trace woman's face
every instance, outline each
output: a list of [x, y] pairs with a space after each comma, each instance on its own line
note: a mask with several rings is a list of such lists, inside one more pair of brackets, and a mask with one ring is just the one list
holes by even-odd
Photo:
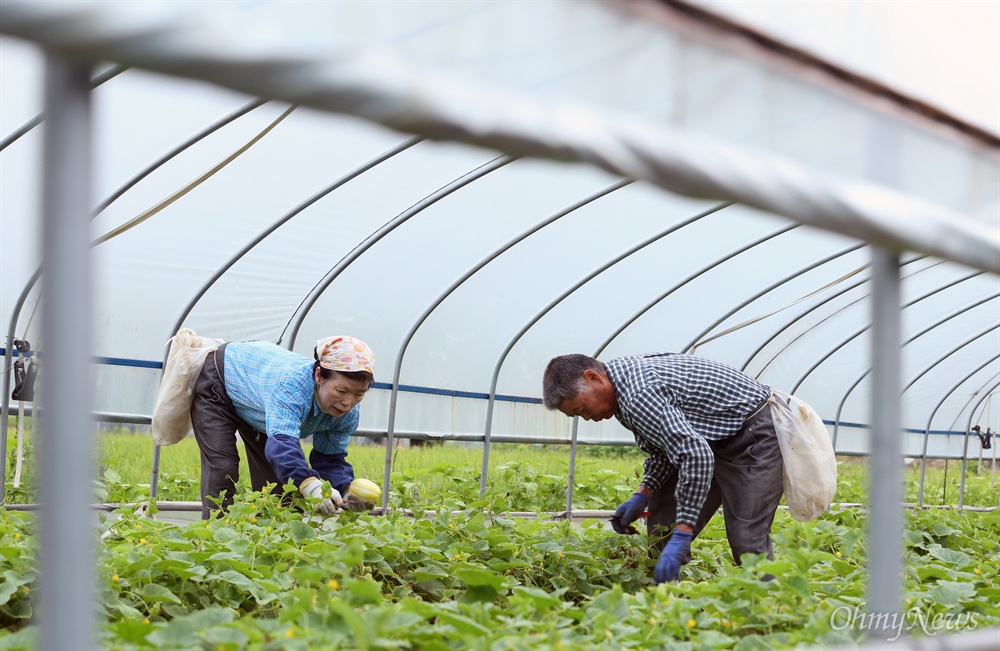
[[338, 373], [334, 373], [329, 379], [323, 379], [320, 373], [320, 369], [316, 369], [314, 375], [317, 386], [317, 401], [321, 410], [330, 415], [336, 417], [343, 416], [363, 399], [368, 389], [368, 383], [363, 380], [356, 380], [348, 378]]

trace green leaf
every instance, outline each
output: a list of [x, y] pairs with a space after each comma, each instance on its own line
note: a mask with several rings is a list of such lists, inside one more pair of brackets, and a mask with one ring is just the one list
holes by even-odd
[[428, 565], [423, 565], [413, 570], [413, 574], [416, 581], [423, 581], [438, 578], [446, 578], [452, 576], [442, 568], [438, 566]]
[[158, 584], [146, 584], [135, 592], [148, 601], [161, 602], [168, 602], [180, 604], [181, 600], [171, 591], [167, 588]]
[[938, 584], [927, 591], [931, 598], [942, 605], [949, 606], [953, 606], [961, 601], [975, 596], [976, 591], [974, 586], [967, 583], [963, 583], [941, 580]]
[[560, 595], [565, 592], [565, 588], [553, 594], [548, 593], [543, 590], [537, 588], [521, 586], [517, 586], [512, 589], [513, 595], [511, 601], [515, 603], [519, 601], [532, 604], [532, 608], [540, 613], [544, 613], [562, 602]]
[[503, 590], [506, 586], [506, 582], [502, 576], [494, 572], [462, 564], [452, 568], [453, 574], [468, 586], [488, 586], [498, 591]]
[[928, 546], [927, 550], [930, 555], [943, 561], [951, 564], [956, 565], [960, 568], [966, 567], [971, 564], [971, 559], [969, 555], [963, 552], [950, 549], [935, 544]]
[[239, 649], [245, 648], [249, 641], [249, 637], [242, 631], [232, 627], [227, 626], [223, 627], [221, 626], [205, 631], [202, 637], [207, 646], [212, 647], [232, 645]]
[[239, 536], [233, 528], [229, 527], [223, 527], [215, 531], [213, 538], [216, 541], [223, 544], [230, 543], [239, 539]]
[[442, 611], [437, 614], [437, 621], [440, 623], [451, 625], [459, 632], [479, 636], [490, 636], [492, 633], [490, 629], [469, 618], [456, 614]]
[[491, 603], [497, 600], [499, 593], [496, 589], [488, 585], [468, 585], [465, 592], [460, 598], [460, 602], [465, 603], [473, 603], [480, 602]]
[[381, 590], [379, 584], [373, 581], [348, 579], [345, 583], [342, 593], [352, 604], [362, 604], [366, 603], [377, 604], [381, 603], [382, 599]]
[[290, 525], [290, 533], [293, 540], [298, 544], [300, 544], [304, 541], [313, 539], [317, 535], [314, 529], [306, 523], [301, 521], [293, 521]]
[[215, 575], [220, 579], [226, 582], [249, 590], [254, 584], [244, 575], [233, 570], [227, 570]]

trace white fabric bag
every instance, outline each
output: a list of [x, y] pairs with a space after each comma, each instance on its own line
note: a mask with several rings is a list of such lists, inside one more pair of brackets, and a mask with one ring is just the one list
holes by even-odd
[[837, 482], [837, 470], [835, 454], [826, 428], [818, 414], [805, 402], [789, 394], [774, 389], [769, 404], [783, 460], [783, 486], [786, 500], [792, 517], [799, 521], [810, 521], [828, 509], [835, 494]]
[[171, 347], [167, 358], [152, 414], [152, 431], [156, 445], [163, 446], [175, 444], [184, 439], [192, 427], [190, 411], [195, 383], [208, 354], [223, 344], [224, 340], [198, 336], [194, 331], [188, 328], [182, 328], [168, 342]]

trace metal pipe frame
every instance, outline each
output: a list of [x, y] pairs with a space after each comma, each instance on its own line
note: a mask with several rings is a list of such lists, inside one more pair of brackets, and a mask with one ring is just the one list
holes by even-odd
[[907, 383], [903, 390], [904, 393], [934, 368], [959, 351], [984, 336], [1000, 328], [1000, 323], [994, 323], [992, 326], [988, 327], [969, 337], [942, 355], [936, 360], [927, 366]]
[[[870, 324], [857, 330], [831, 349], [810, 367], [799, 379], [794, 385], [790, 392], [794, 394], [805, 380], [820, 366], [827, 360], [856, 338], [874, 327]], [[900, 310], [904, 310], [918, 303], [960, 283], [983, 274], [985, 272], [977, 271], [958, 279], [952, 281], [920, 296], [900, 306]]]
[[928, 439], [933, 419], [937, 412], [947, 399], [963, 384], [988, 365], [1000, 358], [1000, 352], [984, 362], [953, 385], [942, 397], [931, 411], [925, 428], [924, 437], [923, 449], [921, 457], [921, 470], [919, 487], [918, 492], [918, 505], [923, 506], [923, 492], [925, 477]]
[[38, 490], [44, 514], [39, 520], [40, 564], [39, 648], [57, 651], [96, 647], [96, 613], [95, 551], [88, 508], [92, 485], [94, 445], [89, 409], [93, 384], [89, 356], [92, 343], [91, 277], [89, 255], [89, 207], [91, 203], [92, 137], [90, 83], [90, 66], [53, 53], [46, 53], [44, 103], [46, 116], [43, 148], [42, 217], [42, 263], [47, 279], [41, 297], [41, 336], [50, 359], [58, 361], [58, 371], [48, 375], [39, 395], [41, 417], [37, 420], [39, 472]]
[[[387, 151], [339, 178], [333, 183], [301, 203], [264, 230], [236, 253], [211, 276], [189, 302], [175, 323], [168, 337], [172, 337], [181, 327], [199, 301], [229, 269], [260, 243], [284, 224], [326, 196], [362, 174], [400, 153], [421, 142], [422, 138], [410, 138], [399, 145]], [[151, 498], [155, 499], [158, 491], [158, 479], [161, 450], [154, 442], [151, 476]], [[164, 368], [169, 354], [169, 346], [167, 346], [163, 358]]]
[[[877, 614], [900, 614], [902, 606], [903, 528], [901, 506], [903, 493], [902, 464], [902, 442], [900, 426], [900, 391], [901, 289], [898, 255], [875, 246], [872, 253], [873, 288], [872, 297], [872, 353], [874, 386], [872, 393], [872, 421], [873, 429], [870, 464], [868, 535], [868, 565], [867, 612]], [[889, 621], [899, 621], [889, 616]]]
[[[713, 206], [658, 233], [623, 252], [593, 270], [554, 299], [537, 313], [512, 337], [499, 356], [492, 372], [487, 409], [486, 425], [484, 435], [487, 444], [484, 448], [483, 466], [484, 470], [488, 467], [488, 442], [490, 441], [495, 400], [499, 374], [506, 357], [523, 335], [544, 316], [581, 287], [608, 269], [642, 249], [681, 229], [706, 217], [729, 207], [732, 203], [724, 203]], [[568, 476], [567, 511], [571, 511], [575, 465], [576, 440], [572, 438]], [[480, 494], [486, 493], [485, 471], [481, 476]]]
[[968, 458], [968, 444], [971, 433], [972, 423], [976, 410], [992, 395], [993, 391], [1000, 387], [1000, 383], [994, 383], [971, 409], [968, 420], [966, 424], [962, 458], [958, 508], [961, 509], [964, 507], [964, 495], [966, 474]]
[[[471, 183], [513, 162], [517, 158], [509, 156], [498, 156], [443, 186], [401, 213], [370, 235], [339, 262], [316, 284], [311, 292], [305, 297], [286, 327], [291, 327], [287, 349], [293, 349], [301, 325], [316, 302], [329, 286], [349, 265], [393, 230], [438, 201]], [[284, 332], [278, 341], [284, 337]]]
[[[965, 405], [961, 409], [952, 421], [950, 427], [952, 431], [955, 426], [956, 427], [961, 414], [963, 412], [970, 407], [976, 396], [973, 393], [969, 398]], [[998, 369], [998, 372], [988, 380], [985, 384], [987, 384], [1000, 376], [1000, 369]]]
[[[14, 130], [0, 141], [0, 153], [2, 151], [39, 125], [43, 123], [45, 116], [44, 111], [31, 118], [20, 127]], [[91, 79], [90, 86], [90, 90], [93, 90], [127, 70], [127, 66], [115, 65], [105, 71], [96, 75]]]
[[[853, 290], [872, 281], [870, 277], [856, 282], [841, 289], [804, 310], [773, 333], [755, 350], [739, 368], [743, 372], [747, 372], [747, 368], [756, 357], [771, 343], [804, 317]], [[869, 298], [871, 292], [866, 292], [825, 316], [819, 321], [792, 338], [788, 343], [783, 346], [755, 373], [754, 377], [759, 378], [767, 368], [773, 362], [786, 350], [797, 341], [807, 334], [827, 321], [853, 306]], [[926, 258], [926, 256], [917, 256], [901, 263], [901, 268], [918, 261]], [[905, 278], [912, 277], [945, 261], [940, 261], [922, 269], [917, 270]]]
[[[355, 260], [396, 228], [445, 197], [475, 181], [513, 162], [515, 158], [507, 156], [499, 156], [440, 188], [406, 210], [369, 236], [338, 263], [312, 290], [290, 321], [292, 328], [287, 348], [291, 349], [294, 345], [300, 326], [317, 300], [331, 283]], [[392, 432], [387, 430], [386, 443], [386, 475], [391, 467], [392, 443]], [[398, 389], [398, 383], [393, 383], [393, 396], [390, 403], [390, 418], [394, 416], [395, 399]], [[388, 492], [388, 478], [385, 482], [386, 490], [383, 494], [383, 506], [387, 506]]]
[[744, 300], [728, 311], [703, 330], [682, 349], [682, 354], [693, 354], [693, 349], [702, 344], [704, 337], [727, 319], [741, 310], [772, 291], [819, 267], [865, 247], [867, 245], [863, 243], [848, 248], [819, 260], [775, 282]]
[[[492, 252], [458, 278], [428, 306], [413, 324], [404, 337], [395, 359], [389, 408], [387, 431], [387, 441], [392, 439], [395, 431], [395, 420], [402, 363], [410, 341], [420, 327], [439, 305], [459, 287], [484, 267], [517, 244], [556, 221], [591, 203], [631, 184], [631, 180], [623, 180], [612, 185], [577, 202], [534, 225]], [[391, 454], [386, 454], [382, 492], [382, 507], [387, 508], [390, 488], [391, 466]], [[484, 450], [480, 494], [484, 492], [486, 475], [488, 470], [489, 431], [488, 427], [484, 437]]]
[[199, 79], [259, 97], [267, 97], [335, 113], [356, 115], [399, 131], [480, 146], [514, 155], [586, 162], [624, 178], [646, 180], [669, 191], [702, 199], [733, 201], [897, 251], [913, 250], [1000, 274], [1000, 239], [994, 226], [881, 186], [857, 181], [849, 182], [775, 154], [755, 151], [617, 111], [600, 112], [585, 105], [543, 98], [526, 91], [451, 76], [415, 66], [400, 52], [384, 46], [379, 49], [345, 49], [320, 54], [291, 39], [257, 41], [243, 36], [257, 24], [211, 24], [195, 21], [178, 9], [153, 12], [127, 5], [43, 3], [7, 0], [0, 15], [0, 31], [91, 61], [113, 61], [173, 75]]
[[[133, 60], [150, 69], [206, 79], [240, 90], [379, 120], [389, 127], [501, 149], [513, 155], [540, 155], [586, 161], [627, 177], [645, 179], [678, 193], [730, 199], [873, 243], [873, 426], [872, 474], [869, 551], [869, 611], [898, 614], [900, 606], [901, 491], [899, 455], [900, 287], [898, 249], [909, 248], [1000, 273], [1000, 249], [996, 229], [874, 186], [857, 193], [822, 174], [806, 172], [775, 157], [751, 155], [738, 148], [707, 143], [693, 136], [612, 115], [605, 118], [583, 111], [589, 119], [570, 119], [580, 108], [531, 103], [549, 116], [544, 126], [558, 125], [548, 140], [521, 124], [506, 124], [500, 116], [513, 114], [510, 95], [468, 86], [456, 97], [440, 79], [402, 66], [405, 89], [385, 84], [372, 62], [383, 58], [352, 52], [328, 76], [304, 74], [302, 70], [331, 71], [320, 62], [288, 56], [282, 62], [257, 56], [252, 44], [239, 48], [228, 31], [211, 32], [208, 38], [186, 40], [206, 47], [180, 56], [164, 45], [193, 34], [190, 28], [167, 19], [154, 27], [163, 38], [144, 38], [154, 26], [138, 19], [116, 36], [97, 33], [104, 25], [122, 27], [129, 21], [114, 21], [115, 9], [9, 2], [0, 16], [0, 31], [30, 38], [66, 54], [47, 58], [43, 250], [48, 282], [42, 297], [42, 336], [61, 368], [42, 393], [42, 408], [51, 403], [60, 407], [41, 417], [41, 497], [46, 512], [40, 524], [42, 553], [46, 560], [41, 583], [58, 578], [60, 586], [42, 591], [41, 617], [59, 613], [59, 626], [41, 626], [40, 647], [55, 650], [94, 646], [92, 562], [81, 562], [80, 546], [61, 544], [87, 528], [86, 510], [74, 502], [87, 496], [91, 476], [80, 462], [92, 452], [90, 436], [69, 437], [70, 445], [48, 445], [43, 433], [88, 429], [87, 398], [78, 385], [89, 369], [86, 346], [77, 351], [70, 342], [89, 341], [88, 268], [85, 206], [89, 206], [89, 73], [79, 60]], [[573, 131], [579, 124], [595, 125], [631, 156], [616, 157], [593, 146], [588, 133]], [[322, 290], [312, 293], [292, 330], [292, 345], [298, 328]], [[406, 106], [408, 111], [385, 110], [370, 116], [364, 106]], [[78, 317], [72, 322], [58, 317], [66, 311]], [[457, 115], [478, 115], [474, 125]], [[279, 81], [301, 78], [299, 86]], [[262, 59], [275, 64], [260, 68]], [[73, 28], [88, 24], [90, 31]]]
[[[105, 210], [129, 190], [163, 165], [196, 143], [265, 103], [265, 100], [255, 100], [226, 116], [204, 129], [159, 158], [135, 175], [99, 204], [90, 217], [95, 217]], [[29, 279], [18, 298], [9, 322], [7, 336], [7, 345], [5, 349], [2, 397], [0, 401], [0, 467], [5, 472], [7, 431], [9, 422], [10, 376], [12, 345], [21, 311], [30, 293], [41, 276], [42, 270], [41, 265]], [[5, 497], [5, 481], [0, 486], [0, 502]], [[116, 69], [120, 72], [125, 69]]]
[[[668, 235], [677, 231], [699, 220], [724, 209], [733, 204], [723, 203], [712, 207], [657, 234], [633, 247], [597, 268], [557, 297], [541, 310], [518, 331], [500, 354], [492, 374], [487, 412], [485, 435], [487, 443], [484, 447], [483, 468], [481, 479], [480, 494], [484, 494], [486, 487], [486, 470], [488, 466], [489, 443], [491, 435], [493, 413], [499, 374], [506, 357], [523, 335], [540, 319], [578, 289], [600, 274], [628, 257]], [[575, 477], [576, 439], [575, 431], [570, 443], [571, 447], [567, 482], [567, 512], [572, 513], [573, 488]]]
[[[606, 349], [608, 345], [631, 325], [648, 311], [678, 290], [708, 272], [757, 246], [797, 228], [801, 224], [791, 224], [759, 238], [722, 256], [674, 285], [658, 296], [628, 318], [599, 345], [592, 357], [597, 358]], [[575, 477], [575, 459], [576, 445], [578, 440], [579, 416], [574, 416], [571, 427], [571, 445], [570, 478]], [[568, 494], [568, 500], [567, 511], [571, 511], [572, 487], [572, 480]], [[720, 210], [732, 204], [722, 204], [716, 209]]]
[[[1000, 292], [966, 306], [942, 318], [913, 335], [904, 341], [902, 345], [904, 348], [918, 338], [953, 319], [963, 315], [972, 309], [986, 302], [1000, 297]], [[844, 394], [838, 406], [833, 424], [834, 428], [832, 439], [832, 445], [836, 450], [836, 443], [843, 409], [850, 395], [853, 391], [870, 373], [872, 369], [869, 366], [851, 385]]]

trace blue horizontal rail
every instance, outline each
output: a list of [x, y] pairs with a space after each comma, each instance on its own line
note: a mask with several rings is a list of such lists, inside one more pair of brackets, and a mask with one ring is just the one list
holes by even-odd
[[[421, 386], [399, 384], [399, 391], [405, 392], [463, 398], [489, 400], [489, 394], [482, 392], [472, 392]], [[115, 366], [156, 369], [162, 369], [162, 362], [112, 357], [93, 357], [94, 363]], [[542, 404], [542, 399], [532, 397], [496, 394], [496, 401], [530, 404]], [[942, 435], [975, 435], [970, 432], [947, 430], [931, 430], [929, 434]], [[847, 422], [841, 421], [839, 427], [863, 429], [872, 429], [870, 424]], [[371, 388], [387, 390], [392, 390], [392, 383], [374, 382]], [[902, 432], [923, 434], [925, 430], [912, 428], [903, 428]], [[824, 420], [824, 425], [833, 426], [837, 424], [833, 421]], [[28, 357], [33, 356], [33, 351], [29, 351], [23, 356]], [[16, 349], [12, 351], [15, 357], [20, 356]], [[5, 350], [0, 347], [0, 355], [5, 354]], [[1000, 438], [1000, 431], [993, 436]]]

